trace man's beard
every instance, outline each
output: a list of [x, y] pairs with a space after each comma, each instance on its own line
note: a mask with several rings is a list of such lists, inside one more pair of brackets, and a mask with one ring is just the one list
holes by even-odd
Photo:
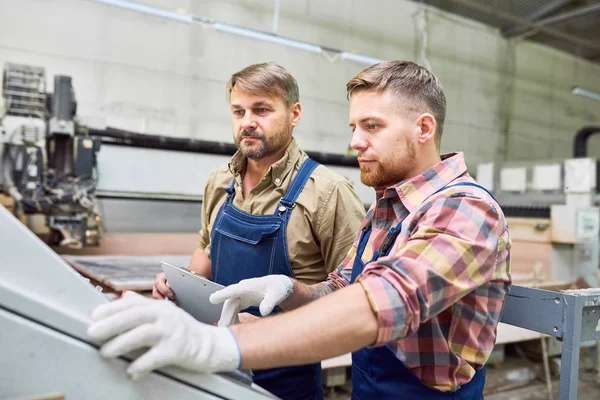
[[407, 140], [406, 145], [406, 151], [404, 155], [391, 155], [389, 160], [378, 160], [372, 165], [360, 166], [360, 178], [362, 183], [366, 185], [377, 189], [381, 189], [389, 187], [410, 178], [409, 173], [411, 169], [411, 164], [413, 164], [416, 153], [415, 147], [411, 142]]
[[[267, 139], [265, 135], [256, 131], [243, 130], [236, 138], [235, 142], [238, 149], [246, 158], [253, 159], [258, 159], [273, 155], [282, 149], [287, 143], [287, 136], [282, 132], [268, 139]], [[257, 139], [257, 140], [250, 143], [242, 142], [243, 137], [249, 137]]]

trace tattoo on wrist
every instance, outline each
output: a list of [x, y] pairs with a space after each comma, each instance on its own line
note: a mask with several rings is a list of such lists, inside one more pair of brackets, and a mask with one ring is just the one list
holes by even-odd
[[318, 299], [327, 295], [331, 293], [332, 291], [327, 285], [323, 283], [318, 283], [320, 284], [316, 284], [309, 287], [311, 294], [311, 301], [314, 300]]

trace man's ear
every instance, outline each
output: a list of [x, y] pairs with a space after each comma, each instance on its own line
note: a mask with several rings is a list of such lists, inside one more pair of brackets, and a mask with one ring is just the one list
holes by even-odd
[[436, 133], [437, 127], [437, 123], [434, 116], [430, 113], [423, 113], [417, 118], [416, 123], [419, 129], [418, 138], [419, 143], [425, 143], [428, 141], [434, 141]]
[[301, 104], [297, 102], [291, 106], [291, 110], [292, 116], [291, 122], [292, 126], [296, 126], [300, 123], [302, 115], [302, 109]]

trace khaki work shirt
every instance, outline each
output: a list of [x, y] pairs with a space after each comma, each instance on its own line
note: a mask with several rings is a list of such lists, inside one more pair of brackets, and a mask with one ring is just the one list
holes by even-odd
[[[365, 213], [365, 208], [349, 182], [345, 178], [320, 164], [313, 172], [296, 202], [287, 226], [287, 246], [291, 265], [296, 278], [303, 283], [310, 284], [321, 282], [340, 264], [357, 237], [358, 230]], [[293, 139], [284, 156], [270, 167], [261, 182], [244, 199], [242, 192], [242, 179], [246, 164], [246, 158], [239, 152], [234, 155], [229, 164], [219, 168], [210, 175], [205, 188], [202, 209], [199, 245], [210, 259], [210, 233], [217, 215], [227, 196], [226, 189], [230, 186], [234, 176], [236, 181], [233, 205], [239, 209], [251, 214], [262, 215], [273, 214], [304, 160], [308, 158]]]

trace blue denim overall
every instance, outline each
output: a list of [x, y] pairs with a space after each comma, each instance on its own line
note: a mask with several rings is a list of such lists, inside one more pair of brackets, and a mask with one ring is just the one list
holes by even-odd
[[[400, 361], [388, 346], [373, 348], [364, 348], [352, 353], [352, 400], [384, 399], [423, 400], [482, 400], [486, 374], [485, 367], [477, 371], [471, 380], [455, 392], [443, 392], [426, 385], [408, 368]], [[371, 231], [371, 221], [362, 229], [351, 275], [352, 284], [364, 269], [365, 265], [361, 259], [367, 244]], [[390, 229], [380, 248], [376, 250], [370, 262], [376, 261], [380, 256], [387, 256], [402, 226], [403, 220]], [[493, 197], [486, 189], [474, 183], [468, 182], [463, 182], [443, 187], [434, 194], [451, 187], [460, 186], [471, 186], [481, 188]]]
[[[240, 210], [233, 205], [235, 178], [227, 190], [228, 198], [219, 211], [211, 233], [211, 251], [212, 279], [219, 284], [228, 285], [237, 283], [244, 279], [254, 278], [274, 274], [281, 274], [294, 278], [294, 274], [289, 260], [286, 235], [287, 225], [297, 198], [303, 189], [312, 172], [320, 164], [309, 158], [303, 163], [273, 215], [253, 215]], [[315, 364], [260, 370], [254, 370], [253, 382], [284, 400], [310, 400], [323, 398], [321, 382], [321, 364]], [[260, 316], [258, 307], [252, 307], [244, 311]], [[273, 313], [280, 312], [281, 308], [276, 308]]]

